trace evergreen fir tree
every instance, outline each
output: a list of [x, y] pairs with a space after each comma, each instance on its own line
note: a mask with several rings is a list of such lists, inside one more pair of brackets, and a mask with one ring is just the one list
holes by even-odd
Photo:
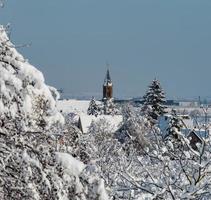
[[165, 110], [166, 106], [164, 105], [166, 101], [164, 92], [158, 80], [154, 79], [149, 87], [149, 88], [144, 97], [144, 104], [142, 110], [150, 120], [154, 123], [154, 121], [158, 119], [159, 116], [161, 116], [166, 113]]
[[99, 109], [98, 105], [97, 105], [94, 97], [93, 96], [90, 102], [89, 107], [87, 111], [88, 116], [89, 115], [93, 115], [97, 116], [99, 111]]

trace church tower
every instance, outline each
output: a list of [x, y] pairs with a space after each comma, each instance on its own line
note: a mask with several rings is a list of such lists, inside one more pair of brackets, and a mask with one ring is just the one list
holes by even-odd
[[110, 75], [109, 69], [107, 69], [107, 71], [103, 86], [103, 100], [108, 100], [113, 98], [113, 86]]

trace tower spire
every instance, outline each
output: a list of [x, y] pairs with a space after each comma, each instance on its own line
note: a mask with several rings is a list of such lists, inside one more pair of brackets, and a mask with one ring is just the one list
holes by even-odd
[[105, 81], [107, 83], [111, 83], [111, 78], [109, 69], [107, 69], [107, 71]]
[[104, 85], [112, 84], [110, 73], [109, 69], [110, 67], [109, 63], [107, 62], [106, 61], [107, 73], [106, 71], [106, 76], [104, 81]]
[[112, 97], [113, 90], [113, 86], [110, 74], [109, 68], [110, 64], [109, 66], [108, 62], [106, 62], [107, 71], [106, 74], [103, 86], [103, 99], [111, 99]]

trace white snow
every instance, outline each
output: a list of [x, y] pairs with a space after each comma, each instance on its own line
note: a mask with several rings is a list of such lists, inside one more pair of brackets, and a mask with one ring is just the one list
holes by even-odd
[[63, 167], [66, 173], [70, 175], [77, 176], [83, 171], [86, 166], [84, 163], [76, 159], [69, 154], [67, 153], [56, 152], [56, 158], [57, 162], [61, 163], [61, 164]]
[[122, 120], [123, 122], [123, 119], [122, 115], [113, 115], [115, 116], [109, 115], [99, 115], [96, 117], [92, 115], [81, 114], [80, 117], [82, 127], [82, 131], [83, 133], [87, 133], [92, 122], [97, 122], [103, 119], [104, 120], [110, 124], [111, 132], [113, 132], [118, 131], [116, 130], [120, 127]]
[[[57, 102], [57, 104], [58, 110], [62, 111], [64, 113], [75, 113], [80, 115], [82, 113], [86, 114], [89, 106], [90, 101], [86, 100], [79, 100], [71, 99], [69, 100], [61, 100]], [[97, 101], [95, 102], [98, 104], [101, 102]]]
[[109, 200], [109, 198], [105, 189], [104, 182], [104, 180], [102, 179], [100, 179], [98, 187], [98, 191], [97, 192], [99, 195], [99, 200]]

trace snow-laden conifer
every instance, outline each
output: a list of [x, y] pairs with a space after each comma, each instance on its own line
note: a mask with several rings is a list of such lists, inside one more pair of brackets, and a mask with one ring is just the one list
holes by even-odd
[[147, 116], [151, 118], [153, 120], [157, 120], [159, 116], [165, 114], [165, 108], [166, 108], [165, 104], [166, 100], [165, 99], [165, 95], [160, 83], [158, 80], [154, 79], [150, 85], [146, 93], [143, 98], [144, 98], [144, 104], [142, 110], [145, 111]]
[[96, 102], [94, 97], [93, 96], [89, 104], [89, 106], [87, 112], [88, 115], [95, 115], [97, 118], [97, 116], [99, 113], [99, 107]]

